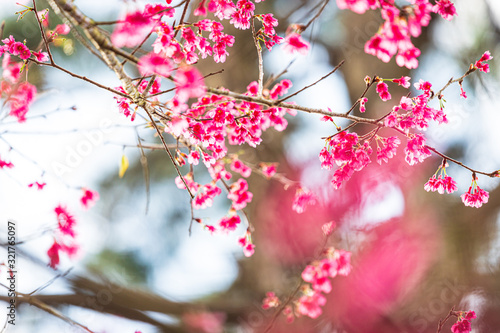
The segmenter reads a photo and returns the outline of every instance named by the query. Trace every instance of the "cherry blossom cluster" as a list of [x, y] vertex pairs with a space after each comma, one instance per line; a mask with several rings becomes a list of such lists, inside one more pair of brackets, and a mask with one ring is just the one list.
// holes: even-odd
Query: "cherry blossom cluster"
[[358, 135], [355, 133], [351, 133], [348, 131], [343, 131], [327, 140], [326, 146], [320, 151], [319, 158], [321, 163], [321, 167], [328, 170], [332, 169], [336, 165], [340, 167], [334, 172], [332, 183], [335, 189], [339, 189], [343, 182], [351, 178], [354, 172], [362, 170], [365, 166], [371, 162], [369, 156], [373, 151], [368, 141], [360, 144]]
[[473, 173], [471, 186], [469, 187], [468, 191], [461, 195], [462, 202], [467, 206], [478, 208], [484, 204], [488, 202], [489, 197], [489, 193], [483, 189], [480, 188], [477, 184], [477, 177]]
[[[5, 44], [0, 47], [0, 57], [3, 56], [2, 63], [2, 79], [0, 83], [0, 93], [2, 98], [9, 104], [10, 108], [9, 115], [16, 118], [19, 123], [26, 122], [26, 115], [29, 111], [29, 107], [34, 101], [37, 91], [36, 87], [30, 83], [21, 81], [21, 77], [22, 71], [25, 66], [24, 62], [18, 62], [13, 60], [11, 56], [16, 56], [24, 60], [28, 58], [32, 55], [32, 51], [27, 48], [24, 43], [16, 42], [12, 36], [1, 41]], [[47, 54], [41, 51], [40, 59], [44, 60]]]
[[[245, 208], [252, 198], [247, 181], [241, 178], [228, 186], [231, 175], [225, 168], [230, 163], [231, 170], [246, 178], [250, 176], [251, 169], [236, 158], [225, 159], [228, 145], [240, 145], [245, 143], [253, 147], [261, 143], [261, 135], [268, 127], [282, 132], [287, 126], [286, 114], [295, 115], [295, 111], [278, 107], [268, 108], [256, 103], [243, 101], [239, 102], [229, 97], [206, 93], [202, 75], [192, 65], [202, 58], [213, 56], [215, 62], [226, 62], [227, 48], [234, 44], [234, 37], [223, 33], [224, 26], [215, 20], [203, 19], [193, 23], [182, 22], [179, 26], [170, 25], [168, 19], [174, 15], [174, 8], [162, 5], [148, 5], [143, 9], [125, 14], [110, 38], [116, 47], [136, 47], [151, 32], [158, 35], [152, 45], [153, 51], [140, 58], [137, 67], [143, 78], [137, 89], [142, 94], [148, 86], [153, 103], [162, 110], [169, 119], [163, 129], [190, 148], [188, 152], [177, 151], [175, 159], [178, 165], [197, 165], [202, 159], [213, 180], [205, 185], [195, 182], [192, 172], [176, 179], [177, 186], [182, 189], [188, 187], [193, 196], [192, 203], [193, 209], [203, 209], [212, 206], [215, 198], [222, 193], [221, 187], [226, 187], [231, 205], [228, 214], [215, 225], [206, 225], [199, 221], [210, 232], [232, 232], [241, 221], [237, 212]], [[220, 21], [227, 20], [238, 29], [250, 29], [255, 18], [263, 25], [255, 34], [256, 40], [263, 42], [270, 51], [274, 45], [282, 43], [284, 39], [278, 36], [275, 29], [279, 24], [272, 14], [255, 14], [255, 5], [252, 1], [240, 0], [236, 2], [224, 0], [200, 1], [194, 12], [195, 16], [205, 16], [211, 11]], [[259, 92], [259, 84], [255, 81], [248, 86], [246, 95], [276, 100], [288, 92], [292, 85], [290, 80], [282, 80], [269, 89]], [[161, 81], [148, 84], [146, 77], [152, 75], [174, 79], [175, 93], [173, 98], [163, 103], [153, 97], [162, 93]], [[306, 53], [310, 45], [301, 39], [297, 29], [287, 35], [286, 49], [292, 52]], [[315, 203], [314, 194], [299, 187], [292, 208], [298, 212], [303, 212], [306, 205]], [[127, 97], [115, 96], [120, 112], [134, 121], [137, 109]], [[259, 172], [269, 178], [276, 174], [276, 165], [257, 165]], [[240, 241], [246, 255], [253, 252], [253, 244], [246, 235]], [[198, 99], [193, 104], [187, 104], [190, 98]], [[126, 95], [125, 89], [119, 87], [115, 89]], [[176, 39], [176, 34], [180, 31], [180, 40]], [[177, 69], [174, 64], [181, 65]]]
[[447, 175], [446, 170], [447, 164], [444, 160], [443, 163], [438, 169], [435, 173], [424, 186], [424, 188], [428, 193], [429, 191], [436, 192], [436, 191], [440, 194], [444, 194], [445, 190], [449, 194], [453, 193], [458, 189], [456, 181], [451, 177]]
[[[41, 62], [45, 62], [49, 60], [49, 56], [47, 52], [30, 50], [26, 45], [26, 41], [22, 42], [16, 40], [11, 34], [9, 37], [2, 40], [3, 45], [0, 45], [0, 58], [3, 57], [2, 64], [2, 79], [0, 83], [0, 95], [10, 106], [10, 111], [9, 115], [15, 117], [19, 123], [26, 122], [26, 115], [29, 110], [29, 107], [33, 102], [37, 93], [36, 87], [27, 81], [21, 82], [21, 75], [26, 66], [26, 60], [31, 59]], [[58, 24], [53, 31], [48, 30], [46, 33], [48, 39], [52, 41], [59, 35], [64, 35], [69, 33], [69, 27], [65, 24]], [[48, 27], [48, 10], [42, 13], [41, 17], [41, 21], [44, 26]], [[13, 60], [12, 56], [19, 58], [21, 62]], [[24, 10], [29, 12], [29, 9]]]
[[386, 0], [382, 1], [370, 0], [337, 0], [337, 4], [340, 9], [349, 9], [359, 14], [363, 14], [368, 10], [380, 9], [381, 16], [384, 21], [381, 25], [378, 31], [365, 45], [365, 52], [376, 56], [385, 63], [389, 62], [392, 57], [396, 55], [396, 63], [402, 67], [404, 66], [410, 69], [418, 67], [418, 61], [421, 51], [413, 45], [411, 38], [420, 36], [423, 27], [428, 26], [431, 19], [431, 12], [439, 13], [445, 20], [450, 20], [457, 14], [453, 3], [448, 0], [437, 0], [433, 6], [429, 0], [411, 0], [409, 5], [402, 7], [398, 6], [394, 0]]
[[471, 320], [476, 318], [476, 315], [474, 311], [468, 311], [466, 312], [462, 311], [458, 311], [454, 314], [456, 314], [458, 318], [458, 320], [451, 328], [451, 332], [456, 333], [468, 333], [472, 331]]
[[[421, 131], [425, 131], [431, 123], [444, 124], [448, 122], [444, 109], [444, 100], [442, 95], [437, 95], [432, 89], [432, 84], [427, 81], [420, 80], [413, 86], [421, 93], [414, 97], [406, 96], [401, 97], [399, 104], [395, 105], [390, 112], [377, 121], [377, 128], [362, 136], [337, 127], [338, 132], [325, 140], [325, 147], [318, 153], [322, 168], [329, 170], [337, 166], [333, 176], [332, 183], [335, 189], [339, 189], [344, 181], [350, 180], [355, 171], [360, 171], [371, 162], [370, 156], [373, 151], [373, 141], [375, 141], [377, 149], [377, 162], [381, 164], [394, 157], [402, 140], [396, 136], [383, 137], [377, 134], [382, 126], [393, 129], [407, 139], [406, 147], [404, 148], [405, 160], [410, 166], [422, 162], [433, 154], [430, 148], [426, 143], [427, 139]], [[442, 165], [424, 186], [426, 191], [432, 191], [452, 193], [457, 190], [456, 182], [445, 172], [446, 158]], [[405, 76], [398, 79], [385, 79], [377, 77], [366, 77], [365, 82], [368, 88], [374, 84], [381, 100], [388, 101], [392, 98], [387, 82], [391, 82], [408, 89], [410, 85], [410, 77]], [[477, 186], [476, 177], [474, 176], [470, 190], [461, 196], [462, 200], [466, 206], [479, 207], [488, 201], [488, 193]], [[485, 72], [489, 72], [488, 60], [492, 59], [490, 52], [486, 51], [479, 60], [470, 66], [468, 73], [478, 70]], [[363, 95], [358, 101], [361, 113], [365, 112], [368, 99]], [[432, 99], [438, 97], [440, 108], [436, 109], [429, 105]], [[321, 120], [334, 122], [333, 118], [326, 116]], [[460, 79], [461, 95], [466, 97], [461, 85], [462, 79]]]
[[[326, 297], [323, 295], [332, 292], [331, 279], [337, 276], [345, 276], [349, 275], [351, 268], [350, 259], [351, 253], [344, 250], [338, 250], [328, 246], [322, 253], [321, 257], [305, 267], [301, 275], [302, 278], [305, 283], [300, 287], [301, 295], [292, 300], [293, 306], [286, 303], [281, 312], [287, 317], [288, 322], [293, 321], [294, 317], [303, 315], [312, 318], [318, 318], [322, 313], [322, 308], [326, 303]], [[281, 305], [281, 302], [274, 292], [268, 292], [262, 303], [262, 308], [265, 309], [275, 308]], [[335, 225], [333, 221], [322, 225], [323, 234], [327, 237], [332, 233]]]

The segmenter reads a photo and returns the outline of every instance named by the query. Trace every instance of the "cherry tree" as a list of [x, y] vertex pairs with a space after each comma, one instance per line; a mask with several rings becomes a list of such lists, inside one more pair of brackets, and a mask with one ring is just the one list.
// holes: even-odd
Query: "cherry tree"
[[[101, 21], [84, 13], [75, 0], [32, 1], [17, 4], [17, 27], [34, 23], [37, 33], [23, 40], [2, 25], [0, 51], [2, 62], [0, 126], [0, 172], [20, 184], [16, 191], [38, 191], [42, 196], [49, 186], [62, 186], [73, 195], [60, 197], [55, 206], [41, 208], [52, 213], [53, 222], [35, 237], [50, 239], [41, 259], [22, 252], [23, 239], [16, 241], [17, 252], [51, 271], [55, 278], [34, 291], [16, 290], [17, 303], [26, 303], [62, 320], [77, 331], [98, 332], [91, 322], [82, 322], [55, 308], [64, 304], [120, 316], [152, 325], [163, 331], [217, 332], [243, 330], [269, 332], [285, 330], [320, 331], [314, 323], [324, 323], [324, 318], [341, 318], [339, 327], [350, 332], [372, 330], [397, 331], [397, 326], [376, 326], [368, 310], [365, 327], [357, 325], [352, 303], [343, 310], [328, 310], [330, 299], [342, 304], [352, 297], [347, 290], [368, 287], [356, 267], [377, 271], [376, 265], [394, 252], [394, 263], [414, 259], [415, 266], [430, 265], [432, 254], [425, 252], [415, 258], [419, 237], [391, 221], [374, 233], [379, 240], [394, 238], [411, 246], [401, 248], [393, 242], [381, 241], [371, 252], [349, 247], [347, 231], [338, 215], [332, 215], [325, 206], [338, 205], [345, 215], [362, 204], [353, 192], [375, 193], [378, 187], [369, 181], [375, 177], [395, 177], [404, 166], [416, 174], [396, 183], [403, 189], [447, 196], [447, 200], [481, 212], [491, 199], [483, 180], [500, 176], [499, 170], [486, 170], [434, 145], [428, 134], [440, 127], [447, 132], [449, 100], [459, 96], [462, 102], [469, 100], [467, 81], [487, 76], [495, 52], [484, 49], [476, 52], [467, 64], [456, 71], [439, 73], [446, 80], [441, 84], [413, 76], [423, 53], [419, 42], [433, 21], [454, 21], [461, 13], [450, 0], [372, 0], [302, 1], [290, 14], [305, 12], [302, 23], [291, 22], [267, 0], [222, 0], [126, 2], [112, 21]], [[200, 232], [223, 236], [239, 246], [244, 261], [252, 262], [264, 257], [270, 245], [258, 243], [265, 231], [275, 235], [270, 242], [286, 245], [300, 234], [284, 232], [288, 224], [302, 223], [302, 230], [316, 230], [310, 239], [297, 241], [304, 252], [296, 263], [295, 282], [284, 286], [266, 285], [268, 292], [252, 296], [259, 306], [221, 299], [194, 304], [175, 302], [146, 291], [137, 291], [107, 280], [99, 281], [62, 270], [64, 263], [74, 264], [82, 251], [78, 233], [79, 213], [71, 207], [87, 210], [108, 197], [88, 184], [68, 184], [62, 176], [69, 166], [57, 163], [47, 168], [17, 147], [11, 136], [34, 118], [56, 118], [64, 111], [78, 111], [78, 106], [35, 114], [30, 110], [45, 99], [39, 77], [53, 71], [66, 76], [57, 88], [64, 91], [66, 81], [81, 81], [100, 91], [105, 98], [114, 103], [114, 111], [129, 125], [107, 124], [103, 127], [128, 126], [134, 129], [136, 145], [121, 144], [123, 151], [114, 180], [124, 182], [134, 165], [143, 170], [148, 199], [150, 182], [148, 152], [159, 150], [164, 154], [162, 167], [176, 174], [170, 182], [177, 187], [176, 196], [185, 196], [190, 217], [184, 221], [184, 233]], [[363, 39], [362, 56], [405, 73], [395, 76], [367, 73], [345, 79], [356, 83], [358, 92], [344, 111], [335, 102], [319, 107], [296, 101], [334, 76], [349, 72], [344, 67], [357, 66], [353, 49], [347, 49], [331, 71], [299, 87], [290, 77], [294, 65], [270, 64], [269, 56], [278, 51], [300, 58], [308, 57], [318, 41], [312, 31], [332, 8], [365, 18], [369, 14], [377, 29]], [[319, 118], [330, 129], [327, 136], [316, 135], [323, 145], [315, 152], [320, 186], [304, 180], [307, 168], [301, 171], [274, 161], [255, 158], [262, 146], [272, 145], [273, 133], [284, 132], [299, 114]], [[433, 323], [432, 331], [470, 332], [475, 324], [477, 309], [447, 307]], [[86, 61], [97, 63], [115, 76], [114, 83], [94, 78], [64, 65], [74, 52], [89, 53]], [[380, 271], [369, 299], [395, 304], [379, 291], [393, 284], [420, 280], [425, 271], [419, 270], [401, 280], [399, 275]], [[59, 279], [66, 279], [76, 292], [71, 295], [44, 295], [41, 290]], [[264, 213], [251, 210], [257, 196], [268, 198], [264, 209], [277, 218], [276, 225], [263, 226]], [[244, 43], [256, 59], [230, 68], [232, 55], [242, 51]], [[240, 71], [245, 81], [225, 86], [216, 82], [229, 71]], [[5, 260], [3, 273], [12, 278], [17, 274], [14, 263]], [[147, 311], [165, 313], [175, 319], [166, 324]], [[273, 262], [260, 259], [258, 270], [273, 272]], [[262, 181], [274, 184], [267, 196], [258, 189]], [[417, 175], [429, 171], [420, 165], [429, 163], [433, 169], [422, 183]], [[457, 182], [456, 171], [469, 175], [465, 184]], [[421, 328], [423, 319], [413, 314], [408, 319]], [[125, 148], [139, 152], [138, 160], [131, 160]], [[23, 164], [33, 165], [37, 171], [26, 172]], [[260, 322], [251, 324], [257, 307]], [[427, 330], [410, 325], [414, 332]], [[312, 216], [311, 224], [305, 216]]]

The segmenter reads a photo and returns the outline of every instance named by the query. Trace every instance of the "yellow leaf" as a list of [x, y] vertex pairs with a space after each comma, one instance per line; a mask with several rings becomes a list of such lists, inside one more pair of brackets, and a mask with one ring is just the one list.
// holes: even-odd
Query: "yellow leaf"
[[119, 170], [119, 177], [122, 178], [127, 170], [129, 166], [129, 162], [125, 154], [122, 156], [120, 167]]

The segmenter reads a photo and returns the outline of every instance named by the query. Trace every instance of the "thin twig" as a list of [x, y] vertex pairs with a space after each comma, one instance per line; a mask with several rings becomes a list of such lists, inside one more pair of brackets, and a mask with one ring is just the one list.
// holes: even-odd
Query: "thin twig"
[[43, 40], [49, 56], [50, 62], [53, 65], [55, 65], [54, 60], [52, 54], [50, 50], [49, 44], [46, 37], [44, 30], [39, 17], [38, 16], [38, 12], [36, 6], [36, 1], [34, 0], [32, 0], [33, 5], [33, 9], [35, 16], [37, 22], [42, 36]]
[[441, 98], [441, 96], [444, 90], [448, 88], [451, 84], [458, 82], [463, 81], [463, 79], [471, 74], [477, 70], [478, 69], [473, 66], [471, 66], [460, 78], [456, 79], [450, 78], [450, 80], [439, 90], [437, 94], [435, 94], [428, 99], [428, 101], [432, 100], [433, 99], [437, 96], [439, 98]]
[[263, 66], [262, 49], [260, 44], [257, 38], [255, 29], [254, 18], [252, 18], [251, 21], [252, 35], [257, 52], [258, 58], [258, 67], [259, 71], [258, 84], [258, 91], [257, 96], [262, 97], [264, 71]]
[[27, 60], [35, 63], [39, 65], [51, 67], [55, 68], [70, 75], [71, 76], [82, 80], [109, 91], [113, 93], [129, 99], [131, 98], [130, 96], [126, 94], [109, 87], [87, 78], [87, 77], [76, 74], [54, 63], [43, 63], [31, 58]]
[[454, 313], [454, 306], [453, 306], [448, 314], [445, 318], [440, 320], [438, 324], [437, 333], [440, 333], [443, 327], [446, 322]]
[[272, 75], [268, 78], [264, 84], [263, 89], [267, 88], [269, 85], [280, 77], [288, 72], [288, 70], [295, 61], [297, 59], [293, 59], [280, 73], [276, 75]]
[[306, 25], [302, 27], [302, 31], [304, 31], [319, 17], [325, 8], [326, 6], [329, 2], [329, 0], [325, 0], [323, 5], [319, 11], [316, 14]]
[[315, 85], [321, 81], [325, 79], [337, 71], [345, 62], [345, 60], [342, 60], [334, 69], [324, 76], [319, 79], [313, 83], [304, 87], [298, 91], [288, 96], [278, 100], [277, 102], [280, 103], [294, 96], [311, 87]]
[[157, 125], [149, 111], [145, 108], [144, 108], [154, 127], [159, 136], [166, 151], [178, 175], [182, 181], [191, 198], [195, 198], [189, 187], [186, 181], [180, 171], [175, 160], [170, 151], [163, 137], [162, 133], [159, 129]]
[[349, 115], [354, 109], [361, 101], [365, 96], [372, 85], [376, 82], [376, 77], [378, 76], [374, 76], [366, 86], [364, 91], [360, 97], [358, 99], [351, 107], [347, 112], [346, 115]]
[[137, 145], [140, 149], [141, 155], [140, 160], [141, 166], [142, 164], [144, 174], [146, 191], [146, 198], [145, 215], [147, 215], [150, 201], [150, 184], [149, 171], [147, 158], [142, 145], [141, 140], [141, 139], [138, 132], [136, 130], [138, 145]]

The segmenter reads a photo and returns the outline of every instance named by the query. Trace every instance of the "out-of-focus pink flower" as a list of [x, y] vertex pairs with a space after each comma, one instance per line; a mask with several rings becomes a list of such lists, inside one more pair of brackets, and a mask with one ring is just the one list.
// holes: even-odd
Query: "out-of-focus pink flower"
[[42, 190], [46, 185], [45, 181], [44, 183], [35, 182], [33, 183], [28, 184], [28, 187], [35, 187], [39, 190]]
[[264, 163], [262, 161], [259, 165], [260, 170], [264, 173], [267, 178], [271, 178], [272, 177], [276, 174], [277, 170], [277, 163]]
[[314, 194], [306, 189], [299, 187], [296, 192], [292, 208], [294, 211], [300, 214], [303, 213], [308, 205], [315, 205], [316, 203], [316, 198]]
[[173, 67], [170, 60], [164, 56], [154, 53], [149, 53], [139, 59], [138, 66], [139, 71], [143, 76], [147, 76], [152, 74], [156, 74], [160, 75], [164, 77], [168, 77], [171, 73], [173, 69]]
[[177, 99], [181, 102], [186, 102], [190, 98], [196, 98], [200, 97], [204, 94], [206, 90], [203, 78], [199, 71], [195, 67], [189, 66], [182, 66], [177, 72], [175, 76], [176, 91], [176, 95]]
[[15, 166], [10, 162], [8, 162], [4, 160], [3, 161], [1, 157], [0, 158], [0, 169], [7, 168], [12, 168]]
[[70, 31], [70, 27], [66, 24], [60, 24], [56, 26], [55, 31], [57, 33], [61, 35], [67, 35]]
[[299, 298], [297, 308], [298, 312], [303, 315], [306, 315], [314, 319], [318, 317], [322, 314], [322, 310], [321, 306], [326, 305], [326, 298], [319, 292], [312, 292], [312, 295], [304, 295]]
[[263, 309], [267, 309], [277, 307], [279, 306], [280, 302], [279, 298], [276, 296], [274, 292], [268, 292], [267, 291], [266, 296], [263, 300], [262, 307]]
[[223, 313], [217, 312], [198, 312], [196, 313], [187, 313], [183, 314], [182, 319], [185, 324], [193, 330], [197, 332], [210, 333], [223, 333], [223, 326], [227, 316]]
[[93, 191], [89, 189], [83, 188], [83, 194], [80, 200], [84, 208], [87, 209], [93, 206], [98, 199], [99, 199], [99, 195], [97, 191]]
[[292, 54], [297, 52], [298, 53], [302, 55], [307, 55], [307, 54], [309, 50], [310, 44], [302, 38], [300, 34], [293, 32], [286, 36], [283, 45], [283, 50], [288, 53]]

